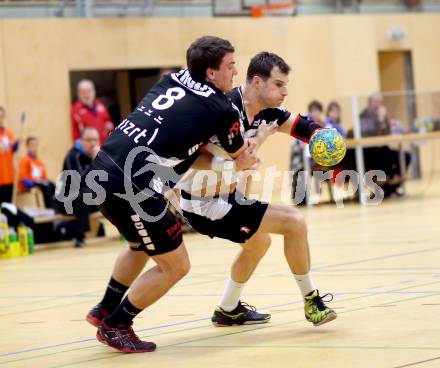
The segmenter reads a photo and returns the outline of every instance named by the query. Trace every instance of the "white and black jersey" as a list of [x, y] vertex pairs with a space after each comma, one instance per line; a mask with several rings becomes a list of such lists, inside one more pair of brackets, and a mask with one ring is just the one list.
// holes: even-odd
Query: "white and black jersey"
[[[230, 92], [226, 94], [231, 100], [240, 117], [241, 124], [243, 135], [247, 138], [253, 138], [257, 133], [258, 127], [264, 124], [275, 124], [279, 126], [283, 125], [290, 117], [291, 113], [282, 107], [272, 108], [268, 108], [261, 111], [255, 116], [253, 121], [249, 123], [246, 112], [243, 95], [241, 87], [236, 87]], [[308, 143], [314, 132], [322, 127], [307, 117], [297, 114], [291, 129], [290, 135], [306, 143]], [[221, 144], [218, 140], [216, 143]]]
[[[246, 138], [252, 138], [257, 135], [258, 129], [262, 124], [276, 124], [280, 126], [286, 122], [292, 114], [284, 108], [269, 108], [261, 111], [254, 117], [253, 121], [249, 121], [247, 116], [241, 87], [236, 87], [230, 92], [226, 94], [230, 100], [239, 117], [241, 135]], [[185, 191], [192, 192], [199, 192], [206, 183], [205, 177], [209, 177], [209, 170], [201, 170], [191, 169], [189, 173], [178, 183], [178, 188]], [[242, 175], [238, 172], [228, 176], [227, 177], [219, 176], [219, 180], [222, 180], [227, 185], [232, 184], [232, 182], [239, 182]], [[212, 137], [210, 142], [215, 144], [221, 146], [221, 142], [220, 137]]]
[[[249, 239], [257, 232], [269, 204], [261, 201], [249, 201], [239, 190], [226, 194], [221, 190], [221, 195], [209, 195], [198, 196], [202, 191], [210, 193], [207, 189], [210, 178], [212, 171], [192, 169], [178, 185], [181, 191], [180, 205], [183, 215], [194, 229], [200, 233], [213, 237], [217, 237], [230, 240], [237, 243], [243, 243]], [[269, 108], [261, 111], [254, 117], [253, 121], [249, 121], [247, 116], [243, 98], [242, 89], [239, 87], [234, 89], [227, 95], [231, 100], [240, 117], [240, 128], [244, 137], [251, 138], [257, 135], [259, 127], [263, 124], [274, 124], [281, 126], [290, 118], [291, 113], [283, 108]], [[291, 128], [293, 136], [304, 141], [308, 141], [312, 133], [320, 126], [315, 123], [307, 121], [304, 117], [297, 115]], [[231, 189], [229, 184], [240, 182], [241, 172], [231, 174], [226, 177], [224, 173], [214, 175], [217, 180], [212, 187], [217, 192], [217, 182], [221, 180], [221, 188]], [[220, 141], [213, 138], [211, 142], [218, 145]]]
[[[238, 114], [225, 94], [211, 83], [207, 82], [200, 83], [193, 80], [186, 69], [162, 78], [146, 95], [132, 113], [117, 126], [103, 145], [101, 149], [103, 153], [98, 156], [97, 160], [108, 169], [123, 169], [127, 158], [132, 150], [138, 147], [145, 147], [135, 157], [132, 167], [132, 173], [142, 170], [147, 161], [159, 165], [158, 171], [162, 170], [170, 187], [176, 183], [172, 175], [185, 173], [198, 156], [199, 148], [206, 144], [211, 137], [216, 135], [222, 147], [229, 152], [236, 152], [243, 145], [243, 138], [240, 133], [238, 118]], [[152, 177], [149, 171], [132, 178], [133, 181], [145, 184]]]
[[230, 92], [226, 94], [231, 100], [239, 115], [242, 128], [245, 138], [251, 138], [256, 136], [259, 126], [263, 124], [276, 124], [280, 126], [286, 122], [292, 114], [282, 107], [272, 108], [268, 108], [261, 111], [255, 116], [253, 121], [248, 121], [245, 108], [243, 95], [241, 87], [236, 87]]
[[[210, 171], [196, 170], [192, 169], [178, 185], [181, 190], [180, 204], [183, 215], [194, 229], [200, 233], [213, 237], [223, 238], [238, 243], [244, 243], [257, 231], [268, 206], [268, 203], [259, 201], [248, 201], [243, 194], [238, 191], [231, 193], [219, 195], [199, 197], [193, 194], [198, 192], [210, 181], [205, 179], [210, 176]], [[240, 129], [244, 137], [251, 138], [256, 136], [260, 125], [265, 124], [276, 124], [280, 126], [288, 120], [291, 114], [283, 108], [271, 108], [260, 111], [252, 121], [248, 121], [241, 88], [237, 87], [227, 94], [231, 100], [240, 117]], [[229, 188], [230, 180], [239, 182], [241, 172], [230, 175], [227, 179], [222, 175], [219, 177], [224, 188]], [[220, 144], [220, 139], [212, 138], [211, 143]]]

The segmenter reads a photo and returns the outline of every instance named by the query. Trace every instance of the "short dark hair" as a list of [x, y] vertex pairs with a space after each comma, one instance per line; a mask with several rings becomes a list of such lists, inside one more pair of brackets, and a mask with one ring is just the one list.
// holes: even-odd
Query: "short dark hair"
[[335, 101], [331, 101], [327, 107], [326, 111], [326, 115], [328, 115], [330, 111], [334, 108], [339, 109], [337, 110], [341, 111], [341, 107], [339, 103]]
[[310, 102], [308, 106], [308, 112], [310, 112], [314, 109], [319, 110], [321, 112], [323, 112], [323, 107], [322, 102], [321, 104], [318, 100], [314, 100]]
[[278, 67], [283, 74], [288, 74], [291, 69], [289, 65], [279, 56], [273, 53], [267, 52], [260, 52], [252, 58], [249, 64], [247, 71], [247, 82], [251, 82], [254, 76], [259, 76], [265, 80], [269, 78], [274, 67]]
[[0, 106], [0, 112], [6, 113], [6, 111], [4, 107]]
[[37, 140], [38, 139], [34, 136], [29, 136], [26, 140], [26, 145], [27, 145], [31, 144], [29, 143], [35, 140], [36, 142]]
[[186, 55], [187, 67], [193, 79], [200, 81], [204, 81], [206, 76], [206, 71], [208, 68], [217, 69], [219, 68], [224, 56], [228, 53], [233, 53], [235, 50], [229, 41], [215, 36], [204, 36], [195, 40], [188, 49]]

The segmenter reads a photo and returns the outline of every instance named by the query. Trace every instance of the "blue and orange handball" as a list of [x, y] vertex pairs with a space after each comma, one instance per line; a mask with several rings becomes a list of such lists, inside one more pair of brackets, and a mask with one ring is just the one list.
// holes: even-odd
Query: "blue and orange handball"
[[332, 166], [337, 164], [342, 161], [346, 153], [346, 146], [345, 139], [334, 129], [319, 129], [313, 133], [309, 143], [309, 151], [314, 161], [318, 164], [324, 166]]

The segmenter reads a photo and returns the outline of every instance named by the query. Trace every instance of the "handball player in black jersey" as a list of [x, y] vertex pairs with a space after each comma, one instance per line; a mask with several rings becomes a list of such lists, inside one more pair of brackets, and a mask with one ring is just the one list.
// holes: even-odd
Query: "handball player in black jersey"
[[[157, 347], [154, 343], [140, 340], [131, 327], [134, 317], [165, 294], [169, 289], [188, 273], [190, 266], [188, 255], [182, 240], [180, 223], [168, 208], [164, 193], [173, 187], [191, 165], [196, 165], [200, 149], [215, 134], [223, 148], [234, 158], [247, 149], [241, 133], [238, 113], [224, 93], [232, 89], [233, 77], [237, 74], [234, 59], [234, 49], [228, 41], [216, 37], [206, 36], [198, 39], [187, 50], [187, 69], [166, 76], [151, 89], [135, 109], [115, 129], [103, 145], [90, 169], [103, 171], [109, 180], [100, 182], [106, 192], [106, 199], [98, 206], [104, 216], [114, 224], [130, 245], [119, 254], [113, 272], [102, 301], [87, 314], [87, 321], [98, 327], [97, 339], [102, 342], [120, 351], [128, 353], [152, 351]], [[155, 261], [156, 266], [137, 277], [150, 257]], [[249, 167], [256, 161], [249, 155]], [[128, 296], [122, 299], [129, 286]]]

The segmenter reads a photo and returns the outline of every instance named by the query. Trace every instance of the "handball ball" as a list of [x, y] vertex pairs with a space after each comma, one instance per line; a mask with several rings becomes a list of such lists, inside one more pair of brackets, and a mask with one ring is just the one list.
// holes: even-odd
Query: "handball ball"
[[309, 151], [314, 161], [318, 164], [324, 166], [332, 166], [337, 164], [342, 161], [346, 153], [346, 148], [345, 139], [334, 129], [319, 129], [313, 133], [309, 143]]

